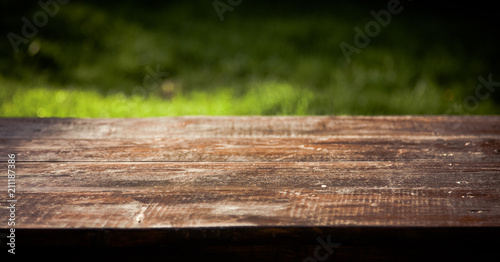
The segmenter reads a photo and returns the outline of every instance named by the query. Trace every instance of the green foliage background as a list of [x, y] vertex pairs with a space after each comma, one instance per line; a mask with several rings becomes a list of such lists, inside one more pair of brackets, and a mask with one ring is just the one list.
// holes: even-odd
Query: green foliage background
[[[498, 28], [488, 20], [470, 21], [459, 15], [445, 15], [436, 10], [424, 8], [413, 2], [401, 1], [404, 11], [391, 17], [391, 21], [360, 53], [351, 55], [352, 62], [348, 64], [338, 44], [344, 42], [354, 45], [355, 27], [363, 28], [373, 18], [369, 11], [386, 9], [387, 1], [244, 1], [230, 12], [224, 13], [224, 21], [220, 21], [211, 1], [125, 1], [113, 3], [75, 0], [60, 6], [58, 11], [29, 43], [20, 45], [20, 51], [15, 53], [6, 36], [10, 31], [22, 36], [22, 16], [32, 20], [34, 14], [42, 10], [35, 0], [21, 4], [2, 1], [2, 39], [0, 46], [0, 117], [141, 117], [195, 115], [367, 115], [390, 114], [500, 114], [499, 92], [492, 92], [488, 99], [478, 100], [477, 104], [467, 104], [466, 97], [475, 96], [479, 76], [487, 77], [491, 74], [494, 81], [500, 82], [498, 38], [493, 32]], [[450, 110], [455, 105], [462, 107], [463, 111]]]

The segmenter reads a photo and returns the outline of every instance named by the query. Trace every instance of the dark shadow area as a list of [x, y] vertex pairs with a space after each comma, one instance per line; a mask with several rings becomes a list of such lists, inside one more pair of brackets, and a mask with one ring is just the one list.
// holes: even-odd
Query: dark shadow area
[[58, 258], [82, 260], [83, 258], [116, 259], [130, 261], [138, 259], [147, 259], [175, 261], [304, 261], [429, 261], [452, 260], [464, 261], [468, 260], [495, 261], [500, 255], [496, 252], [498, 228], [427, 228], [361, 227], [327, 227], [323, 228], [295, 227], [254, 227], [230, 228], [130, 229], [69, 229], [65, 230], [49, 229], [20, 229], [17, 235], [17, 256], [25, 257], [29, 254], [48, 255]]

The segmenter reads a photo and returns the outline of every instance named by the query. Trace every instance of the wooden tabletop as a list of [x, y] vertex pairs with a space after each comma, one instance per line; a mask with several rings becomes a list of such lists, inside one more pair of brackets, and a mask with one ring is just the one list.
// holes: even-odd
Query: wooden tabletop
[[[157, 233], [141, 238], [142, 243], [174, 242], [201, 239], [235, 241], [235, 233], [242, 239], [274, 239], [281, 234], [286, 239], [302, 240], [332, 237], [339, 245], [337, 255], [349, 243], [362, 243], [353, 238], [377, 239], [376, 235], [398, 235], [400, 239], [415, 241], [420, 238], [454, 237], [456, 233], [478, 235], [498, 234], [500, 225], [500, 116], [381, 116], [377, 117], [192, 117], [125, 119], [0, 119], [0, 161], [6, 175], [9, 154], [15, 154], [15, 170], [16, 230], [30, 238], [26, 245], [34, 245], [40, 233], [62, 234], [60, 240], [52, 240], [53, 244], [73, 243], [82, 245], [95, 240], [89, 231], [103, 239], [102, 232], [117, 232], [100, 246], [127, 246], [137, 242], [124, 240], [128, 234]], [[2, 177], [3, 205], [8, 208], [7, 175]], [[68, 241], [64, 232], [80, 232], [84, 237]], [[6, 221], [10, 211], [2, 207], [0, 215]], [[0, 224], [2, 230], [10, 228], [5, 222]], [[157, 232], [170, 232], [168, 238]]]

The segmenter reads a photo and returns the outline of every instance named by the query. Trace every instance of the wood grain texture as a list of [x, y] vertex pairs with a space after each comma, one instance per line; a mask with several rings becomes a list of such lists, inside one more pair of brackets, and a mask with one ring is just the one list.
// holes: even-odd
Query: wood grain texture
[[[236, 234], [243, 228], [253, 229], [245, 254], [252, 254], [257, 246], [264, 251], [262, 239], [275, 239], [264, 232], [284, 233], [283, 239], [293, 239], [293, 243], [275, 244], [272, 253], [284, 246], [288, 253], [301, 236], [308, 235], [305, 254], [310, 254], [317, 244], [314, 236], [328, 236], [323, 232], [335, 232], [335, 240], [341, 242], [346, 252], [356, 253], [362, 240], [348, 237], [356, 234], [365, 239], [372, 228], [382, 228], [378, 235], [400, 228], [397, 238], [405, 237], [408, 228], [417, 228], [418, 240], [436, 238], [441, 233], [423, 234], [425, 228], [442, 229], [449, 237], [460, 228], [473, 235], [498, 234], [500, 225], [500, 117], [492, 116], [473, 117], [415, 116], [386, 116], [382, 117], [191, 117], [132, 119], [0, 119], [0, 158], [6, 171], [7, 154], [16, 153], [16, 193], [18, 200], [16, 212], [16, 227], [27, 232], [27, 237], [36, 239], [42, 230], [84, 230], [88, 241], [96, 241], [96, 230], [149, 230], [152, 235], [193, 234], [194, 229], [216, 229], [216, 233], [208, 233], [207, 239], [215, 242], [220, 234]], [[9, 217], [8, 209], [1, 208], [0, 217]], [[141, 231], [126, 231], [129, 238]], [[221, 247], [204, 246], [204, 252]], [[110, 242], [99, 242], [104, 247], [114, 245]], [[292, 233], [299, 228], [305, 229], [300, 234]], [[2, 222], [0, 229], [7, 229], [7, 224]], [[7, 200], [2, 200], [2, 206], [8, 206]], [[5, 175], [1, 183], [8, 184]], [[374, 247], [374, 241], [366, 246]], [[489, 229], [478, 233], [481, 228]]]
[[[103, 161], [206, 162], [324, 162], [347, 161], [412, 161], [419, 160], [442, 161], [497, 161], [500, 157], [500, 123], [496, 117], [295, 117], [243, 117], [239, 118], [223, 117], [208, 118], [186, 117], [180, 118], [137, 119], [36, 119], [3, 119], [0, 131], [0, 150], [5, 151], [16, 152], [21, 161]], [[1, 154], [0, 160], [7, 160], [6, 154]]]
[[132, 163], [20, 163], [19, 198], [25, 203], [37, 203], [34, 207], [25, 208], [23, 204], [18, 212], [20, 228], [79, 228], [83, 227], [100, 228], [170, 228], [237, 226], [336, 226], [340, 225], [387, 226], [500, 226], [500, 183], [498, 162], [486, 162], [474, 165], [459, 163], [454, 164], [413, 162], [408, 164], [368, 162], [312, 163]]
[[[500, 140], [491, 137], [441, 138], [370, 138], [357, 137], [353, 138], [198, 138], [173, 138], [141, 139], [65, 139], [11, 139], [3, 141], [2, 147], [18, 153], [18, 157], [24, 161], [67, 161], [78, 162], [85, 161], [96, 162], [230, 162], [329, 162], [362, 161], [418, 161], [423, 160], [452, 162], [474, 160], [474, 162], [487, 161], [494, 161], [499, 158]], [[1, 160], [5, 161], [7, 157], [4, 153]]]
[[335, 117], [320, 116], [316, 117], [182, 117], [164, 118], [112, 119], [69, 119], [47, 118], [42, 119], [30, 118], [18, 119], [14, 118], [1, 120], [0, 138], [55, 138], [80, 139], [122, 138], [126, 139], [143, 138], [149, 139], [162, 138], [199, 138], [234, 137], [253, 137], [257, 138], [266, 137], [373, 137], [447, 137], [491, 137], [495, 138], [499, 137], [500, 122], [497, 116], [401, 116], [355, 117]]

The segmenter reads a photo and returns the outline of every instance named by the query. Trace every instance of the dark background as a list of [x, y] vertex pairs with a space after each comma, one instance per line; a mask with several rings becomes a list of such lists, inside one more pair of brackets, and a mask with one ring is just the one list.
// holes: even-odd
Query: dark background
[[[220, 111], [221, 114], [456, 114], [500, 114], [500, 92], [492, 92], [492, 98], [481, 102], [477, 109], [457, 111], [450, 110], [456, 103], [463, 106], [467, 97], [473, 96], [480, 75], [486, 78], [491, 74], [494, 82], [500, 82], [498, 12], [493, 3], [484, 1], [446, 3], [434, 1], [400, 1], [405, 11], [392, 17], [391, 23], [359, 54], [352, 54], [352, 64], [347, 64], [339, 47], [341, 41], [353, 44], [354, 27], [363, 28], [367, 22], [373, 20], [369, 11], [386, 9], [388, 1], [257, 1], [245, 0], [232, 11], [224, 14], [225, 20], [220, 22], [211, 1], [187, 1], [130, 0], [115, 2], [73, 0], [61, 7], [61, 13], [52, 18], [30, 43], [37, 40], [43, 46], [33, 55], [26, 45], [21, 45], [20, 53], [14, 53], [6, 36], [0, 42], [0, 75], [5, 81], [0, 84], [4, 116], [36, 116], [36, 109], [43, 108], [47, 110], [46, 116], [88, 116], [62, 110], [50, 111], [50, 106], [39, 104], [31, 111], [16, 111], [11, 108], [27, 106], [13, 102], [17, 94], [6, 90], [10, 84], [28, 89], [42, 85], [52, 89], [93, 90], [105, 96], [119, 92], [128, 97], [134, 95], [134, 88], [141, 84], [145, 74], [144, 67], [158, 65], [170, 75], [156, 92], [147, 92], [149, 97], [158, 97], [175, 105], [176, 96], [196, 101], [194, 93], [204, 93], [208, 100], [219, 101], [221, 87], [227, 87], [235, 99], [228, 106], [240, 103], [256, 104], [250, 99], [237, 100], [245, 95], [261, 101], [262, 96], [275, 96], [271, 102], [260, 105], [261, 110]], [[5, 36], [10, 32], [20, 33], [22, 25], [21, 16], [30, 17], [40, 9], [37, 1], [11, 1], [1, 0], [0, 34]], [[127, 35], [129, 24], [145, 30], [152, 36], [151, 41], [144, 39], [144, 61], [130, 59], [134, 47]], [[249, 59], [235, 70], [226, 68], [227, 61], [242, 54]], [[274, 93], [251, 83], [267, 83], [273, 81], [285, 86]], [[157, 111], [153, 115], [169, 115], [169, 112]], [[88, 16], [91, 26], [83, 28]], [[174, 111], [174, 115], [187, 113], [182, 110]], [[303, 110], [299, 109], [301, 101], [307, 105]], [[387, 72], [384, 66], [387, 61], [391, 63]], [[117, 26], [111, 21], [123, 21]], [[102, 58], [114, 52], [114, 57]], [[188, 113], [206, 112], [200, 109]], [[130, 116], [122, 111], [118, 116]], [[208, 114], [219, 114], [208, 109]], [[120, 29], [125, 37], [120, 39]], [[165, 46], [170, 42], [176, 46]], [[426, 87], [419, 90], [419, 84]], [[271, 41], [276, 34], [276, 42]], [[300, 97], [308, 97], [304, 102]]]

